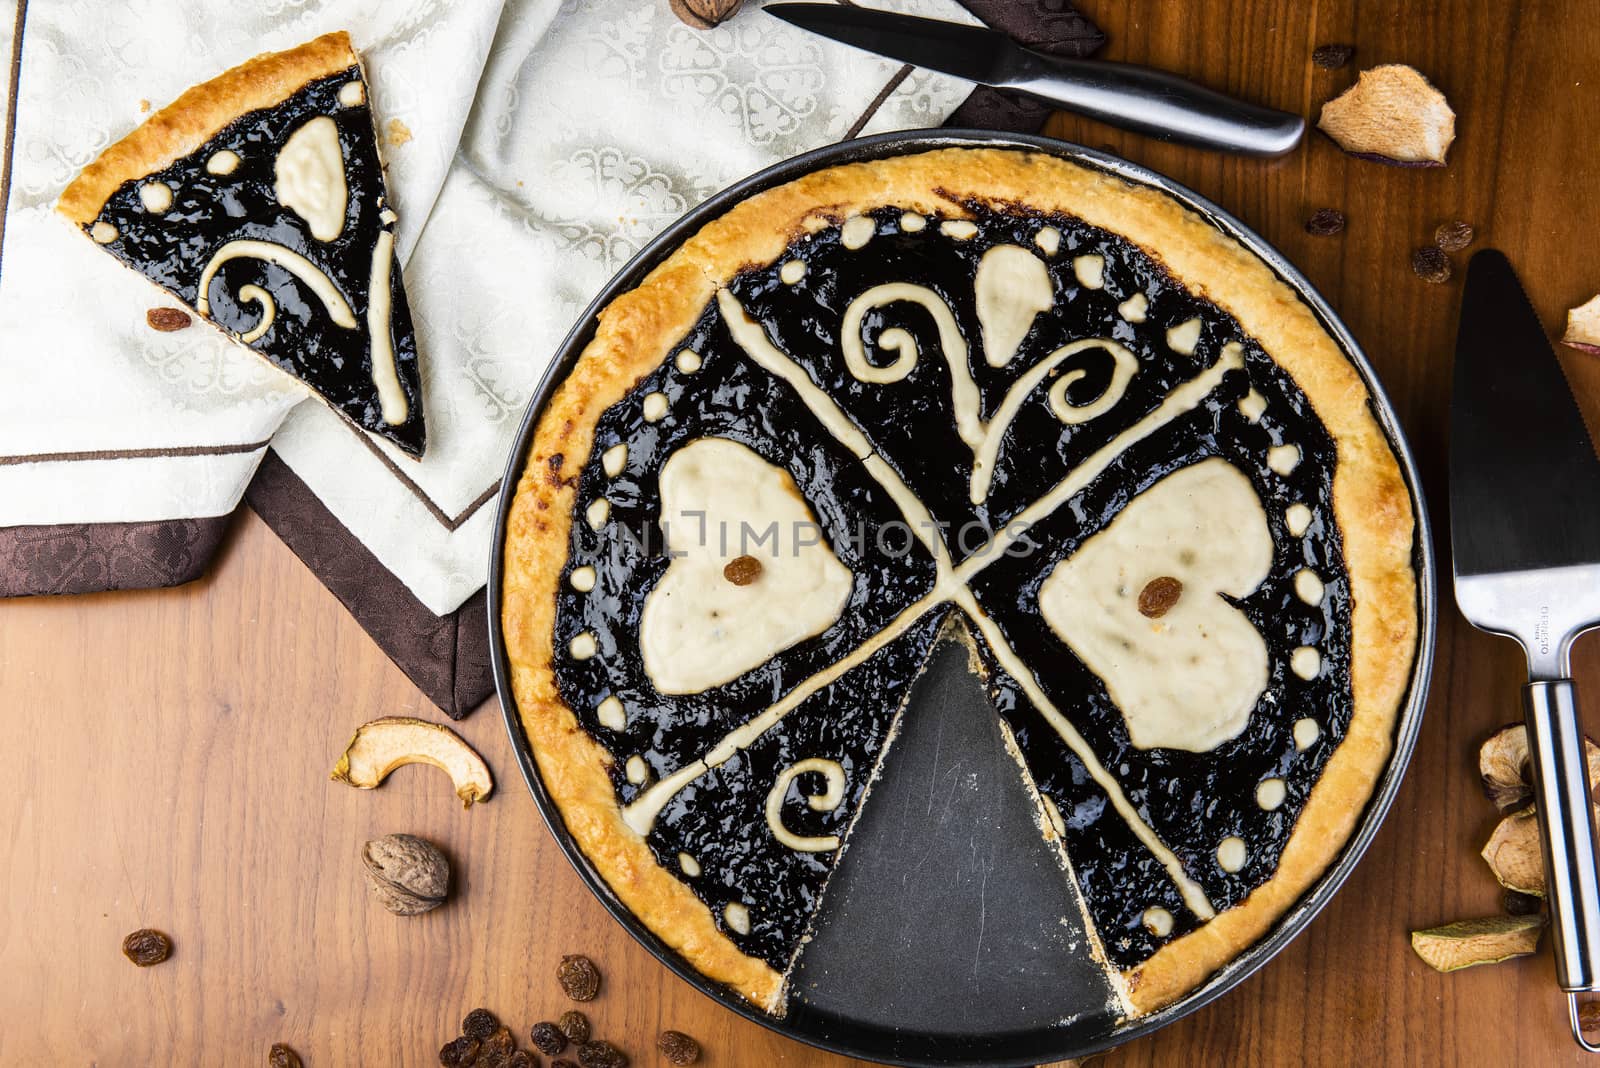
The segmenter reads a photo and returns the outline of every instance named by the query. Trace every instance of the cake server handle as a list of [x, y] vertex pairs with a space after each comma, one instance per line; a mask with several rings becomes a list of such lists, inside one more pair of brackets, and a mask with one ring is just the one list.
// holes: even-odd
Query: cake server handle
[[1570, 679], [1530, 682], [1524, 689], [1526, 720], [1542, 842], [1547, 897], [1555, 942], [1555, 958], [1559, 985], [1567, 994], [1574, 1037], [1585, 1050], [1600, 1052], [1581, 1032], [1575, 994], [1600, 990], [1596, 967], [1600, 959], [1600, 860], [1597, 856], [1593, 803], [1575, 688]]

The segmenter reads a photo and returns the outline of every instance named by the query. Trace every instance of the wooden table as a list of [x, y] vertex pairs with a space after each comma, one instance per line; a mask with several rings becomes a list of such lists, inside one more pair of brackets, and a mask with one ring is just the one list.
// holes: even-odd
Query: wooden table
[[[607, 987], [591, 1010], [599, 1031], [654, 1065], [653, 1035], [671, 1025], [701, 1038], [712, 1065], [843, 1065], [727, 1013], [673, 977], [613, 923], [560, 856], [520, 780], [493, 701], [460, 727], [493, 765], [500, 785], [490, 803], [463, 812], [436, 771], [408, 768], [371, 794], [328, 782], [328, 770], [356, 724], [380, 714], [437, 715], [305, 568], [249, 513], [242, 514], [209, 579], [175, 590], [0, 604], [0, 848], [0, 1064], [260, 1064], [271, 1041], [288, 1041], [313, 1065], [428, 1065], [468, 1009], [485, 1004], [521, 1031], [564, 1007], [552, 971], [562, 953], [586, 951], [604, 967]], [[1084, 1], [1112, 37], [1105, 56], [1178, 70], [1235, 94], [1308, 112], [1353, 81], [1356, 66], [1409, 61], [1446, 92], [1460, 118], [1448, 168], [1405, 171], [1347, 159], [1320, 134], [1286, 159], [1265, 164], [1168, 147], [1061, 116], [1051, 132], [1119, 152], [1177, 178], [1241, 216], [1304, 270], [1360, 338], [1399, 407], [1441, 527], [1447, 387], [1460, 284], [1426, 285], [1410, 272], [1409, 255], [1443, 221], [1464, 219], [1513, 258], [1550, 331], [1559, 333], [1563, 310], [1600, 289], [1600, 153], [1600, 27], [1589, 4], [1416, 4], [1239, 0], [1192, 3]], [[1217, 1005], [1106, 1058], [1108, 1064], [1577, 1063], [1547, 955], [1442, 977], [1408, 950], [1409, 929], [1498, 911], [1499, 891], [1477, 854], [1496, 818], [1476, 785], [1475, 745], [1492, 728], [1517, 716], [1518, 651], [1461, 624], [1445, 591], [1431, 701], [1412, 769], [1378, 840], [1338, 898], [1292, 946]], [[456, 866], [456, 893], [449, 906], [419, 918], [393, 918], [366, 897], [357, 856], [364, 840], [392, 831], [416, 832], [445, 845]], [[168, 964], [140, 971], [119, 955], [121, 937], [144, 924], [170, 931], [178, 949]], [[1566, 352], [1567, 370], [1592, 415], [1600, 415], [1600, 360]], [[1313, 69], [1308, 53], [1323, 42], [1355, 42], [1357, 64], [1336, 73]], [[1307, 236], [1301, 222], [1323, 205], [1346, 210], [1350, 228], [1334, 239]], [[1600, 654], [1580, 645], [1575, 675], [1600, 694]]]

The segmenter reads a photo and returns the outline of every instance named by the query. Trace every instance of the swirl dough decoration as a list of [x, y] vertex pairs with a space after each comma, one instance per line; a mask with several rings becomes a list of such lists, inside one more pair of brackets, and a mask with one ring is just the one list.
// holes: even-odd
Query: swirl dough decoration
[[847, 778], [842, 765], [836, 760], [813, 757], [799, 761], [781, 772], [767, 798], [765, 806], [765, 817], [772, 834], [786, 846], [800, 852], [823, 852], [839, 849], [840, 839], [837, 835], [815, 836], [801, 836], [790, 831], [783, 823], [782, 807], [791, 782], [800, 775], [807, 773], [820, 773], [824, 778], [826, 789], [821, 793], [807, 795], [807, 802], [812, 811], [829, 812], [836, 810], [843, 801]]
[[[860, 294], [848, 306], [841, 325], [841, 348], [846, 365], [857, 381], [888, 385], [904, 379], [915, 368], [921, 353], [910, 331], [895, 326], [878, 334], [877, 347], [895, 358], [887, 364], [874, 364], [868, 357], [861, 330], [867, 313], [895, 302], [910, 302], [930, 313], [938, 330], [940, 353], [949, 368], [953, 412], [958, 434], [975, 454], [968, 494], [975, 505], [986, 500], [991, 487], [1001, 440], [1029, 394], [1067, 358], [1098, 348], [1113, 357], [1112, 377], [1097, 397], [1080, 405], [1068, 399], [1067, 390], [1089, 373], [1080, 367], [1061, 376], [1048, 391], [1050, 410], [1064, 425], [1082, 424], [1105, 413], [1119, 403], [1138, 368], [1137, 358], [1126, 348], [1108, 337], [1079, 340], [1054, 350], [1013, 384], [990, 420], [982, 418], [981, 397], [970, 370], [968, 346], [951, 308], [937, 292], [926, 286], [902, 282], [877, 285]], [[1018, 245], [997, 245], [982, 256], [974, 285], [986, 360], [993, 368], [1009, 365], [1038, 315], [1054, 306], [1054, 290], [1045, 264], [1032, 252]]]

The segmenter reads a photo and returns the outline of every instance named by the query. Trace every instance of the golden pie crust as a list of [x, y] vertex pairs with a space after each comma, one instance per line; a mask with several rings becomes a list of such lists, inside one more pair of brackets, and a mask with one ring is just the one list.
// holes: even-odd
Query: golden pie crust
[[311, 82], [359, 64], [348, 33], [336, 30], [287, 51], [262, 54], [189, 89], [103, 153], [74, 179], [58, 199], [56, 210], [82, 227], [94, 223], [108, 199], [125, 183], [163, 169], [198, 150], [232, 121], [250, 112], [278, 105]]
[[1332, 496], [1350, 582], [1353, 711], [1347, 734], [1325, 767], [1298, 820], [1273, 877], [1238, 904], [1119, 975], [1129, 1014], [1141, 1015], [1178, 999], [1263, 936], [1340, 854], [1390, 757], [1396, 717], [1409, 683], [1419, 632], [1414, 507], [1395, 455], [1371, 411], [1372, 398], [1355, 369], [1309, 307], [1260, 258], [1167, 195], [1049, 155], [1012, 149], [950, 148], [821, 170], [743, 201], [696, 233], [634, 289], [601, 311], [596, 334], [544, 409], [511, 504], [504, 556], [502, 619], [515, 702], [545, 785], [573, 838], [618, 897], [641, 922], [709, 978], [728, 985], [768, 1011], [781, 1011], [784, 977], [722, 935], [709, 908], [674, 875], [658, 866], [645, 840], [624, 824], [608, 770], [612, 757], [585, 733], [557, 690], [552, 645], [558, 581], [566, 561], [579, 468], [587, 461], [599, 417], [672, 354], [720, 288], [745, 267], [773, 264], [796, 238], [883, 206], [951, 218], [970, 217], [969, 205], [1063, 213], [1126, 237], [1195, 293], [1232, 315], [1303, 391], [1338, 448]]

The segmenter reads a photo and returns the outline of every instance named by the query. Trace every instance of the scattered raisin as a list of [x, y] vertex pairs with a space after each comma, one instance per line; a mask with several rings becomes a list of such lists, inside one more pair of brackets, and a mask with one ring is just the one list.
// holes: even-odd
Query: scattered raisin
[[573, 1061], [565, 1059], [558, 1059], [551, 1062], [550, 1068], [578, 1068], [578, 1065]]
[[590, 1024], [587, 1018], [583, 1013], [576, 1010], [570, 1010], [563, 1013], [557, 1021], [557, 1026], [570, 1042], [577, 1045], [583, 1044], [589, 1041], [592, 1033]]
[[439, 1055], [440, 1064], [446, 1068], [466, 1068], [475, 1064], [481, 1046], [477, 1039], [461, 1036], [446, 1044], [441, 1049]]
[[146, 316], [148, 325], [153, 329], [162, 332], [172, 332], [184, 329], [191, 325], [191, 318], [188, 313], [180, 309], [167, 307], [149, 308]]
[[516, 1041], [509, 1028], [502, 1025], [482, 1040], [482, 1050], [479, 1058], [487, 1057], [505, 1059], [516, 1049]]
[[500, 1025], [495, 1015], [485, 1008], [479, 1008], [471, 1011], [464, 1019], [462, 1023], [462, 1032], [465, 1037], [481, 1040], [485, 1039], [496, 1032]]
[[569, 955], [563, 957], [558, 967], [557, 978], [563, 990], [569, 998], [580, 1003], [594, 1000], [599, 991], [601, 977], [598, 969], [590, 959], [581, 955]]
[[723, 573], [726, 580], [737, 586], [748, 586], [759, 578], [763, 569], [760, 560], [750, 555], [742, 555], [728, 562], [724, 568]]
[[1317, 236], [1332, 236], [1342, 232], [1345, 228], [1347, 220], [1345, 214], [1337, 209], [1329, 208], [1320, 208], [1304, 223], [1307, 233]]
[[1471, 244], [1475, 237], [1474, 228], [1469, 224], [1460, 220], [1441, 224], [1435, 231], [1435, 244], [1445, 252], [1461, 251]]
[[1416, 249], [1412, 256], [1412, 267], [1417, 276], [1426, 282], [1438, 284], [1448, 281], [1452, 274], [1452, 268], [1446, 254], [1435, 244]]
[[696, 1063], [699, 1059], [701, 1051], [697, 1041], [684, 1033], [673, 1030], [665, 1030], [659, 1036], [657, 1042], [658, 1049], [662, 1055], [672, 1066], [686, 1066]]
[[561, 1053], [569, 1042], [567, 1036], [556, 1024], [549, 1022], [541, 1022], [533, 1025], [530, 1036], [531, 1044], [541, 1052], [550, 1055]]
[[1169, 576], [1161, 576], [1149, 581], [1138, 596], [1138, 609], [1141, 614], [1149, 618], [1161, 618], [1177, 603], [1183, 591], [1183, 583], [1179, 579]]
[[1342, 68], [1350, 61], [1355, 51], [1354, 46], [1347, 44], [1325, 44], [1315, 48], [1312, 54], [1312, 61], [1319, 68], [1330, 70]]
[[296, 1052], [286, 1045], [279, 1043], [275, 1043], [270, 1047], [268, 1061], [269, 1068], [303, 1068], [303, 1062]]
[[579, 1068], [626, 1068], [629, 1062], [625, 1054], [611, 1043], [601, 1040], [584, 1043], [577, 1051]]
[[517, 1050], [510, 1055], [506, 1063], [507, 1068], [537, 1068], [537, 1063], [531, 1054], [524, 1050]]
[[172, 950], [172, 943], [170, 938], [162, 932], [152, 929], [141, 929], [130, 934], [123, 940], [122, 949], [125, 956], [139, 967], [149, 967], [160, 963], [168, 959]]
[[1532, 915], [1539, 913], [1544, 905], [1540, 897], [1514, 890], [1508, 889], [1503, 894], [1503, 909], [1512, 916]]
[[1600, 1030], [1600, 1002], [1588, 1002], [1579, 1007], [1579, 1026], [1581, 1031], [1590, 1032]]

